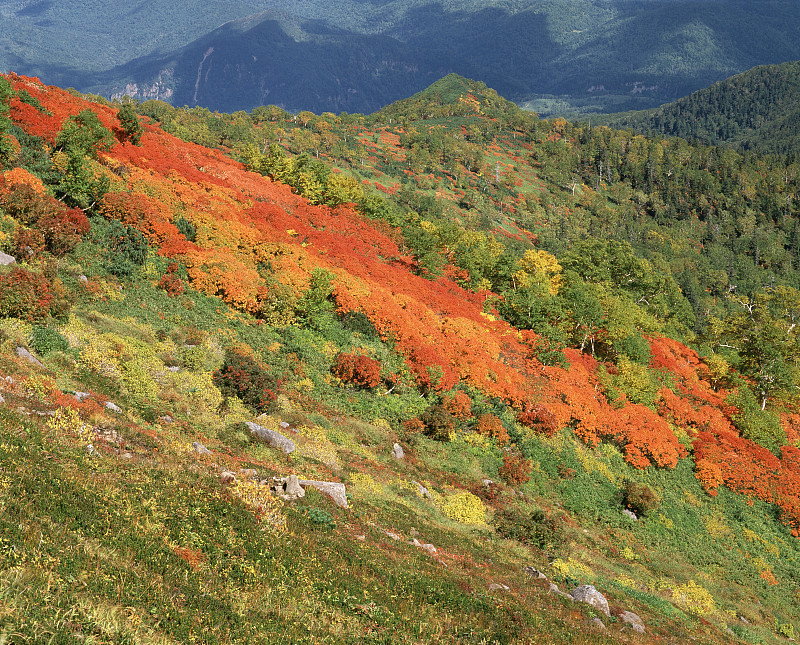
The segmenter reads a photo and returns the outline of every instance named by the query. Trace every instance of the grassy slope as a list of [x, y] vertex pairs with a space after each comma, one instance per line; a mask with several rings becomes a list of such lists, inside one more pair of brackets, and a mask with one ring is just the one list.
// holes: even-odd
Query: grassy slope
[[[389, 363], [395, 351], [369, 331], [332, 316], [323, 329], [265, 324], [193, 289], [174, 299], [155, 287], [168, 262], [155, 254], [128, 279], [108, 275], [101, 218], [79, 248], [59, 262], [59, 275], [76, 300], [69, 320], [48, 325], [70, 344], [54, 350], [39, 344], [44, 370], [13, 356], [17, 344], [30, 344], [35, 328], [14, 318], [1, 320], [0, 384], [0, 450], [3, 455], [0, 622], [11, 641], [73, 642], [79, 636], [101, 642], [397, 642], [521, 643], [698, 641], [724, 643], [727, 624], [746, 642], [773, 642], [798, 619], [790, 595], [797, 581], [798, 547], [767, 505], [722, 490], [717, 498], [707, 497], [694, 476], [692, 459], [683, 459], [675, 470], [635, 470], [608, 443], [592, 450], [574, 441], [568, 429], [548, 439], [519, 427], [518, 445], [534, 466], [529, 483], [503, 485], [487, 499], [488, 517], [505, 507], [527, 512], [539, 507], [556, 520], [564, 537], [537, 548], [504, 539], [486, 524], [459, 524], [442, 513], [443, 501], [467, 487], [480, 492], [484, 476], [497, 480], [504, 449], [468, 433], [447, 444], [403, 436], [398, 421], [420, 412], [427, 403], [407, 380], [390, 395], [343, 386], [329, 377], [333, 353], [357, 347]], [[173, 204], [178, 190], [185, 205], [217, 184], [243, 187], [300, 211], [303, 201], [241, 172], [238, 165], [150, 130], [147, 156], [113, 152], [105, 167], [118, 170], [124, 157], [129, 180], [140, 191], [149, 181], [154, 194]], [[289, 458], [251, 439], [240, 423], [254, 416], [234, 400], [222, 406], [208, 380], [227, 346], [246, 346], [285, 377], [283, 396], [267, 425], [284, 421], [299, 431], [297, 452]], [[222, 469], [256, 468], [262, 477], [295, 473], [308, 478], [337, 478], [347, 484], [353, 506], [345, 512], [314, 492], [293, 506], [262, 496], [260, 506], [242, 502], [246, 490], [219, 484]], [[615, 610], [630, 609], [645, 618], [648, 636], [634, 636], [611, 619], [609, 636], [590, 631], [591, 610], [553, 596], [521, 571], [524, 565], [536, 566], [566, 589], [590, 581], [603, 591]], [[636, 525], [622, 515], [618, 492], [625, 477], [651, 485], [661, 503]], [[55, 423], [49, 412], [66, 407], [78, 408], [80, 420]], [[439, 550], [434, 557], [407, 543], [416, 533]], [[400, 463], [389, 457], [390, 446], [401, 438], [408, 456]], [[408, 482], [423, 481], [434, 493], [434, 500], [421, 499]], [[189, 450], [192, 441], [202, 441], [214, 454], [202, 458]], [[48, 107], [74, 100], [52, 88]], [[70, 393], [89, 390], [93, 397], [78, 406]], [[101, 405], [110, 398], [124, 409], [117, 415]], [[491, 410], [492, 400], [473, 392], [477, 404]], [[511, 591], [489, 592], [491, 582], [507, 584]], [[205, 185], [188, 176], [207, 176]]]

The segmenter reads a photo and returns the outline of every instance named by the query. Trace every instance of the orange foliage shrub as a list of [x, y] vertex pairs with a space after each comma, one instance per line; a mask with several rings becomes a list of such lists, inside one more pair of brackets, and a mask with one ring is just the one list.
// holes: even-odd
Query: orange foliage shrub
[[532, 467], [530, 461], [521, 455], [515, 455], [505, 454], [503, 460], [503, 464], [498, 471], [500, 475], [508, 484], [517, 485], [525, 483], [530, 480], [530, 474]]
[[460, 421], [465, 421], [471, 417], [471, 413], [472, 399], [465, 393], [459, 390], [455, 392], [450, 396], [444, 398], [443, 405], [451, 415]]
[[480, 434], [495, 439], [499, 445], [506, 444], [509, 440], [509, 435], [502, 422], [496, 415], [486, 413], [480, 416], [477, 424], [476, 431]]
[[371, 388], [380, 384], [380, 362], [360, 354], [354, 354], [338, 353], [334, 360], [334, 364], [332, 368], [333, 373], [344, 382], [366, 388]]

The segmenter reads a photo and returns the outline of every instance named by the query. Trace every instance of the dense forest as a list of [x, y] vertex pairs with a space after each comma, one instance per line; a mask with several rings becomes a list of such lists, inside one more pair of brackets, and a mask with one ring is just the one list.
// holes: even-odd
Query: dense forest
[[729, 146], [742, 150], [756, 150], [795, 157], [800, 151], [800, 62], [790, 62], [785, 64], [758, 67], [715, 84], [656, 110], [592, 118], [592, 122], [694, 140], [708, 144]]
[[[521, 110], [484, 84], [453, 75], [373, 114], [289, 112], [273, 105], [227, 114], [151, 101], [113, 103], [10, 74], [0, 79], [0, 249], [0, 413], [2, 534], [3, 636], [12, 642], [79, 635], [109, 642], [433, 642], [480, 643], [689, 641], [774, 643], [796, 635], [800, 516], [799, 316], [798, 164], [794, 160], [540, 117]], [[609, 599], [607, 611], [553, 593], [551, 581], [566, 590], [591, 583]], [[302, 498], [273, 495], [274, 475], [306, 482]], [[314, 486], [323, 483], [347, 486], [336, 503]], [[630, 613], [644, 616], [645, 636], [633, 635]], [[285, 433], [282, 449], [264, 442], [269, 433]]]

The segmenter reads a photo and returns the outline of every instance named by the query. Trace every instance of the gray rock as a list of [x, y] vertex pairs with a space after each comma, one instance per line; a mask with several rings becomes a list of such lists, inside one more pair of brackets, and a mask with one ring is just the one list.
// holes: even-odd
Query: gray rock
[[257, 480], [258, 474], [256, 470], [251, 468], [246, 469], [239, 469], [239, 477], [243, 480], [251, 480], [249, 481]]
[[606, 598], [592, 585], [581, 585], [572, 591], [571, 595], [575, 601], [588, 603], [608, 616], [611, 616]]
[[5, 400], [1, 393], [0, 395], [0, 404], [4, 404], [5, 402]]
[[287, 500], [293, 500], [301, 498], [305, 496], [305, 489], [300, 484], [297, 475], [290, 475], [286, 480], [283, 486], [283, 498]]
[[529, 566], [524, 566], [523, 570], [527, 575], [536, 579], [542, 579], [546, 580], [547, 578], [545, 574], [533, 567]]
[[634, 631], [641, 634], [645, 633], [645, 627], [641, 618], [635, 613], [628, 611], [624, 611], [618, 614], [618, 615], [624, 624], [629, 624]]
[[412, 481], [413, 484], [417, 486], [419, 495], [423, 497], [424, 498], [428, 499], [431, 497], [430, 493], [427, 488], [426, 488], [418, 482], [416, 481]]
[[601, 631], [607, 631], [607, 629], [605, 625], [599, 618], [596, 617], [592, 619], [591, 623], [592, 627]]
[[398, 541], [401, 539], [401, 535], [398, 534], [392, 531], [387, 530], [383, 530], [384, 534], [392, 539], [396, 541]]
[[34, 365], [38, 367], [43, 367], [42, 363], [25, 348], [20, 346], [16, 347], [16, 353], [19, 357], [24, 358], [29, 362]]
[[413, 539], [409, 541], [409, 545], [410, 544], [413, 546], [420, 548], [422, 547], [422, 545], [417, 538], [411, 538]]
[[276, 431], [270, 430], [252, 422], [246, 422], [246, 424], [252, 434], [264, 440], [273, 447], [281, 450], [286, 454], [290, 454], [295, 450], [296, 446], [294, 442]]
[[623, 509], [622, 513], [634, 521], [638, 521], [638, 517], [635, 513], [628, 509]]
[[125, 452], [120, 455], [120, 458], [124, 460], [129, 460], [133, 458], [133, 455], [129, 452]]
[[232, 472], [227, 470], [223, 470], [220, 475], [220, 479], [223, 484], [228, 484], [232, 483], [236, 481], [236, 475]]
[[192, 449], [197, 453], [203, 455], [208, 455], [212, 454], [210, 450], [205, 447], [202, 443], [196, 441], [192, 443]]
[[78, 276], [78, 280], [82, 282], [87, 283], [88, 281], [88, 277], [82, 274]]
[[114, 403], [110, 401], [105, 402], [105, 407], [110, 410], [118, 414], [122, 413], [122, 409]]
[[180, 367], [178, 366], [168, 366], [167, 369], [168, 371], [173, 372], [178, 372], [180, 371]]
[[404, 452], [402, 447], [398, 443], [394, 443], [392, 450], [392, 456], [394, 459], [401, 460], [404, 458]]
[[435, 555], [439, 552], [438, 551], [434, 545], [429, 543], [421, 544], [421, 548], [426, 551], [431, 555]]
[[159, 417], [159, 420], [163, 422], [164, 423], [170, 424], [174, 422], [174, 420], [170, 415], [167, 415]]
[[98, 453], [94, 447], [90, 442], [86, 447], [86, 452], [91, 456], [97, 455]]
[[[339, 506], [346, 509], [348, 506], [346, 495], [346, 488], [344, 484], [335, 482], [327, 482], [311, 480], [300, 480], [299, 485], [305, 489], [311, 487], [328, 496]], [[292, 450], [294, 449], [294, 445], [291, 441], [292, 445]]]
[[91, 397], [91, 393], [87, 392], [81, 392], [77, 391], [73, 393], [73, 397], [79, 402], [82, 402]]
[[0, 265], [4, 265], [3, 266], [12, 264], [16, 262], [15, 258], [12, 256], [0, 251]]
[[482, 479], [482, 484], [483, 486], [488, 488], [494, 484], [493, 480], [487, 478], [483, 478], [485, 479]]
[[510, 591], [510, 589], [507, 585], [500, 583], [489, 583], [488, 589], [490, 592], [495, 591]]

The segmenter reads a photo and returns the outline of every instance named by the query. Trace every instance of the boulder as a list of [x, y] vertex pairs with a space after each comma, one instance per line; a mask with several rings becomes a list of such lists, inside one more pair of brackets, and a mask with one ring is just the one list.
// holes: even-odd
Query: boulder
[[590, 623], [592, 627], [600, 631], [607, 631], [607, 629], [605, 625], [599, 618], [596, 617], [592, 619], [591, 623]]
[[608, 616], [610, 616], [608, 603], [605, 597], [592, 585], [581, 585], [572, 591], [571, 595], [575, 601], [588, 603]]
[[114, 403], [110, 401], [106, 401], [105, 403], [105, 407], [110, 410], [118, 414], [122, 413], [122, 409]]
[[239, 477], [243, 480], [251, 480], [249, 481], [257, 480], [258, 474], [256, 470], [251, 468], [245, 469], [239, 469]]
[[265, 428], [253, 422], [246, 422], [247, 427], [250, 429], [251, 434], [256, 436], [266, 441], [272, 447], [280, 449], [286, 454], [290, 454], [295, 450], [296, 446], [294, 442], [278, 432]]
[[429, 543], [425, 543], [421, 545], [421, 548], [426, 551], [431, 555], [435, 555], [439, 552], [438, 551], [434, 545]]
[[43, 367], [42, 363], [25, 348], [20, 346], [16, 347], [16, 354], [20, 357], [25, 359], [32, 364], [38, 367]]
[[418, 482], [417, 481], [413, 481], [412, 483], [417, 486], [418, 492], [418, 493], [421, 497], [426, 498], [426, 499], [431, 497], [430, 493], [427, 489], [427, 488], [422, 485]]
[[91, 397], [91, 393], [87, 392], [81, 392], [77, 391], [73, 393], [73, 397], [79, 402], [82, 402]]
[[158, 419], [164, 423], [168, 424], [172, 424], [174, 421], [173, 416], [172, 418], [170, 415], [160, 416]]
[[642, 619], [635, 613], [628, 611], [624, 611], [618, 614], [618, 615], [624, 624], [629, 624], [634, 631], [641, 634], [645, 633], [645, 628]]
[[290, 475], [286, 480], [283, 486], [283, 498], [288, 501], [301, 498], [305, 496], [305, 489], [300, 484], [297, 475]]
[[507, 585], [500, 583], [490, 583], [487, 589], [491, 592], [496, 591], [510, 591], [510, 589]]
[[[335, 482], [329, 482], [310, 480], [300, 480], [299, 485], [305, 489], [311, 487], [328, 496], [339, 506], [343, 508], [348, 508], [348, 504], [346, 496], [346, 488], [344, 484]], [[294, 445], [291, 441], [292, 445], [292, 450], [294, 449]]]
[[12, 256], [0, 251], [0, 265], [4, 265], [3, 266], [12, 264], [16, 262], [15, 258]]
[[192, 443], [192, 450], [197, 453], [203, 455], [208, 455], [212, 454], [210, 450], [205, 447], [202, 443], [196, 441]]
[[634, 521], [638, 521], [638, 518], [636, 514], [632, 511], [628, 509], [623, 509], [622, 513]]
[[392, 456], [394, 459], [401, 460], [404, 458], [404, 452], [402, 447], [398, 443], [394, 443], [392, 450]]
[[221, 482], [224, 484], [228, 484], [232, 483], [236, 481], [236, 475], [232, 472], [227, 470], [223, 470], [220, 475]]
[[532, 566], [524, 566], [523, 570], [527, 575], [536, 579], [547, 579], [546, 575]]

